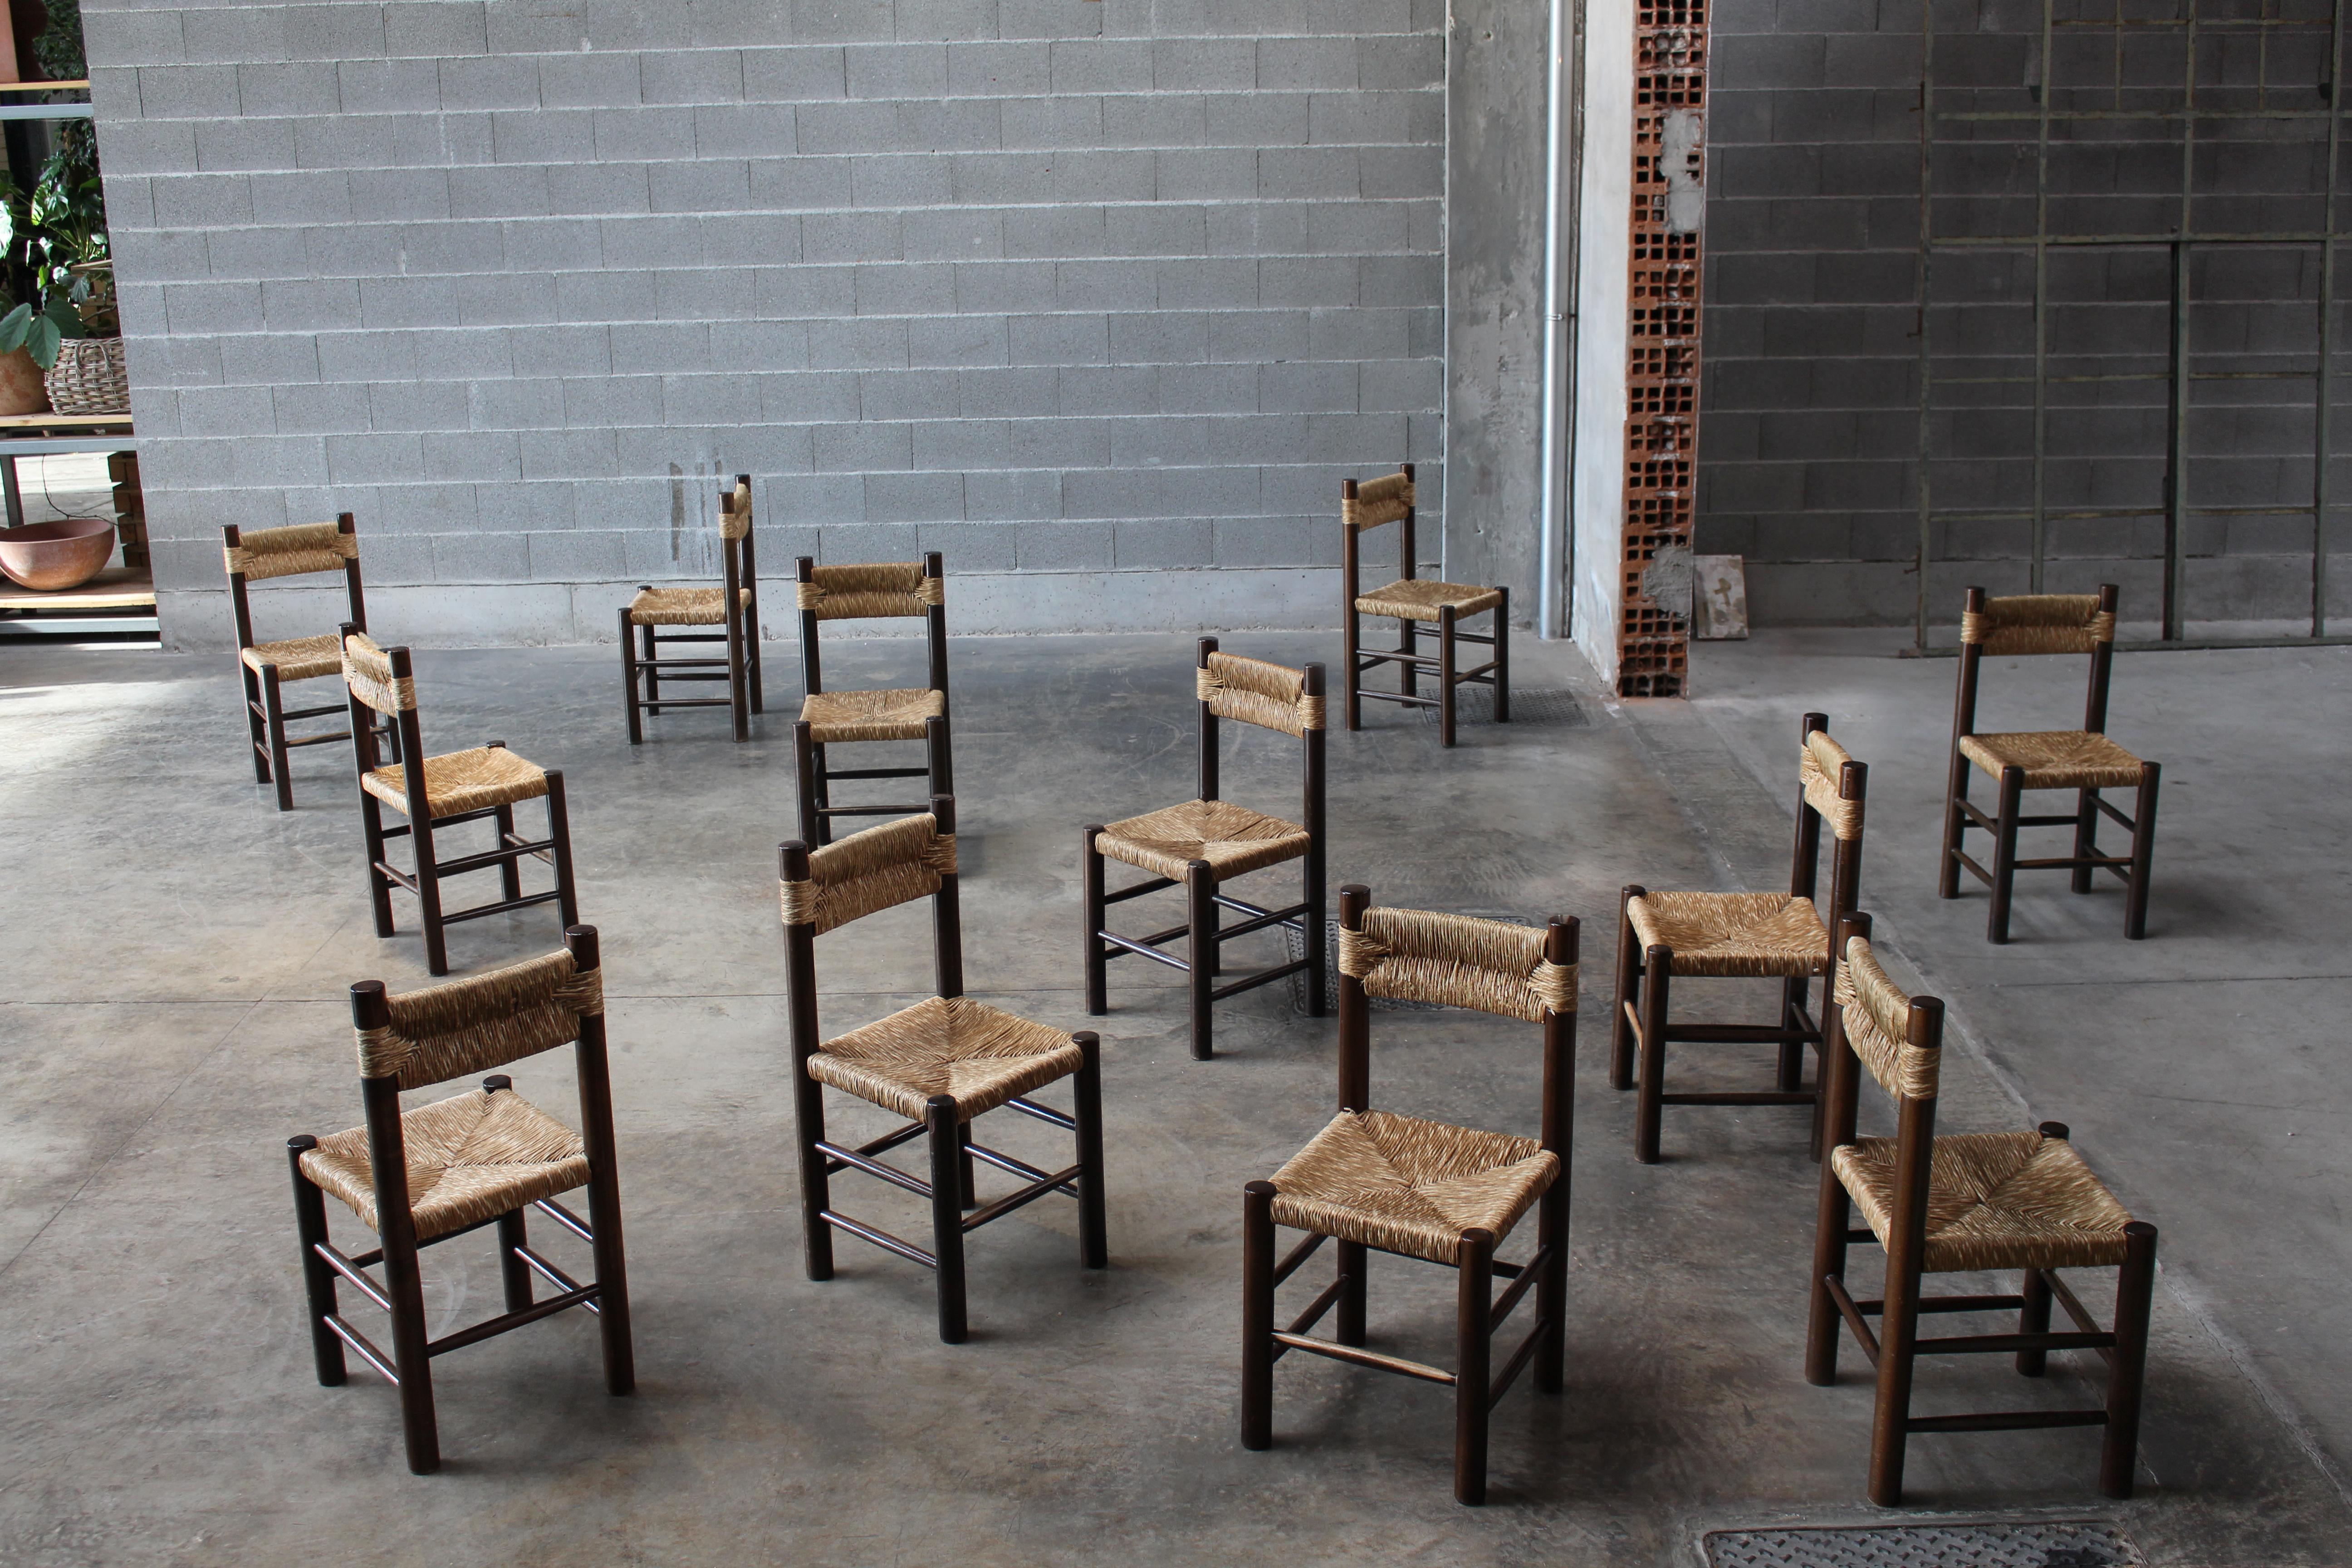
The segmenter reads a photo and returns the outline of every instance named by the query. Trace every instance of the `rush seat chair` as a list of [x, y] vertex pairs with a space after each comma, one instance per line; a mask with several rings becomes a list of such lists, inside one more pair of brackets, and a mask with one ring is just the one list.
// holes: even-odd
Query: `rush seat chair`
[[[723, 584], [717, 586], [641, 587], [621, 614], [620, 634], [630, 743], [643, 742], [642, 715], [673, 708], [726, 707], [730, 710], [736, 741], [749, 740], [751, 716], [764, 711], [751, 476], [743, 473], [719, 500]], [[704, 682], [725, 680], [730, 690], [726, 698], [663, 698], [659, 691], [662, 680]], [[659, 656], [661, 644], [724, 642], [725, 656]], [[719, 627], [714, 631], [667, 630], [664, 627]]]
[[[815, 847], [832, 842], [835, 817], [912, 815], [925, 809], [921, 805], [835, 805], [832, 795], [835, 781], [925, 778], [927, 796], [952, 794], [942, 555], [932, 551], [920, 562], [818, 566], [809, 556], [796, 559], [796, 589], [805, 696], [794, 735], [801, 839]], [[827, 690], [823, 680], [818, 626], [827, 620], [919, 617], [925, 621], [929, 680], [923, 688]], [[827, 747], [877, 742], [923, 742], [926, 751], [924, 766], [846, 769], [831, 767]]]
[[[1465, 684], [1486, 685], [1492, 691], [1492, 713], [1496, 723], [1509, 721], [1508, 589], [1467, 585], [1416, 577], [1414, 468], [1407, 463], [1398, 472], [1368, 481], [1342, 480], [1342, 502], [1345, 647], [1343, 678], [1347, 729], [1360, 729], [1360, 703], [1366, 699], [1438, 710], [1442, 745], [1454, 746], [1457, 690]], [[1368, 592], [1360, 584], [1360, 552], [1362, 534], [1399, 522], [1400, 577]], [[1360, 619], [1366, 615], [1398, 621], [1399, 641], [1395, 650], [1364, 650]], [[1366, 689], [1361, 678], [1386, 664], [1399, 666], [1400, 689], [1392, 692]], [[1466, 670], [1460, 667], [1458, 643], [1491, 647], [1492, 660]], [[1457, 622], [1492, 611], [1489, 634], [1478, 635], [1458, 629]], [[1433, 625], [1439, 647], [1434, 658], [1418, 651], [1421, 623]], [[1437, 696], [1420, 696], [1417, 678], [1424, 672], [1436, 678]]]
[[261, 642], [256, 638], [248, 586], [251, 582], [334, 573], [341, 576], [349, 623], [364, 632], [365, 614], [358, 542], [352, 513], [345, 512], [331, 523], [303, 524], [247, 532], [232, 524], [223, 529], [224, 547], [257, 782], [274, 784], [278, 809], [289, 812], [294, 805], [288, 760], [289, 750], [349, 739], [347, 731], [289, 736], [289, 721], [347, 712], [342, 702], [288, 710], [282, 689], [288, 684], [341, 674], [340, 637], [326, 634]]
[[[1339, 1114], [1271, 1178], [1244, 1187], [1243, 1444], [1252, 1450], [1272, 1446], [1274, 1366], [1292, 1349], [1454, 1389], [1454, 1497], [1465, 1505], [1486, 1501], [1489, 1413], [1530, 1362], [1538, 1391], [1558, 1394], [1563, 1384], [1578, 955], [1578, 922], [1556, 918], [1540, 929], [1457, 915], [1372, 908], [1368, 889], [1353, 884], [1340, 889]], [[1543, 1070], [1539, 1139], [1493, 1132], [1376, 1109], [1370, 1085], [1369, 1001], [1373, 996], [1472, 1009], [1541, 1026]], [[1368, 1348], [1366, 1262], [1372, 1250], [1456, 1269], [1456, 1365], [1451, 1372]], [[1286, 1328], [1276, 1327], [1276, 1291], [1328, 1239], [1338, 1241], [1336, 1277]], [[1492, 1365], [1493, 1336], [1532, 1289], [1538, 1319], [1497, 1373]], [[1498, 1261], [1495, 1253], [1531, 1207], [1538, 1212], [1535, 1249], [1524, 1263]], [[1276, 1263], [1276, 1227], [1305, 1230], [1307, 1237]], [[1335, 1338], [1314, 1338], [1308, 1331], [1336, 1307]]]

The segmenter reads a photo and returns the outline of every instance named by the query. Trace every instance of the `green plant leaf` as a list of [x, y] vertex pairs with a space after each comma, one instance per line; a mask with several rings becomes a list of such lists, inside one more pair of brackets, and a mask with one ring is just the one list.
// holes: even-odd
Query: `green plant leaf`
[[35, 320], [26, 346], [37, 364], [45, 370], [55, 367], [59, 355], [62, 335], [56, 322], [45, 315]]
[[13, 353], [25, 346], [34, 318], [30, 304], [19, 304], [4, 318], [0, 318], [0, 353]]

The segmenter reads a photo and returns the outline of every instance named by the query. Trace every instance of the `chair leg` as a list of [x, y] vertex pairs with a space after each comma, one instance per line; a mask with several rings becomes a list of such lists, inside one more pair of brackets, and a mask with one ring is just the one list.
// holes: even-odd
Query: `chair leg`
[[1448, 749], [1455, 746], [1455, 723], [1457, 701], [1457, 659], [1454, 615], [1452, 605], [1441, 605], [1438, 628], [1439, 648], [1439, 685], [1441, 745]]
[[1476, 1506], [1486, 1501], [1490, 1398], [1493, 1235], [1475, 1227], [1463, 1234], [1458, 1279], [1455, 1462], [1454, 1494], [1459, 1504]]
[[1644, 957], [1645, 984], [1640, 1009], [1641, 1065], [1637, 1087], [1635, 1152], [1639, 1163], [1654, 1163], [1660, 1160], [1664, 1088], [1672, 952], [1662, 945], [1649, 948]]
[[633, 745], [642, 744], [643, 739], [639, 699], [638, 665], [635, 654], [635, 637], [625, 605], [619, 612], [620, 629], [619, 641], [625, 677], [625, 697], [628, 742]]
[[1846, 1268], [1851, 1203], [1843, 1184], [1826, 1163], [1821, 1172], [1805, 1360], [1805, 1376], [1809, 1384], [1827, 1387], [1836, 1383], [1838, 1352], [1844, 1325], [1826, 1281], [1833, 1278], [1843, 1282]]
[[1417, 624], [1409, 617], [1400, 618], [1398, 651], [1409, 658], [1399, 663], [1401, 694], [1410, 697], [1418, 696], [1417, 669], [1409, 658], [1417, 654], [1418, 636]]
[[1097, 836], [1103, 830], [1101, 825], [1089, 825], [1082, 829], [1082, 910], [1085, 931], [1083, 952], [1084, 1005], [1087, 1015], [1099, 1017], [1107, 1013], [1107, 951], [1101, 935], [1105, 922], [1105, 861], [1097, 847]]
[[1108, 1267], [1106, 1178], [1101, 1113], [1099, 1038], [1092, 1031], [1080, 1031], [1072, 1036], [1083, 1057], [1073, 1085], [1079, 1198], [1079, 1228], [1082, 1262], [1089, 1269]]
[[953, 795], [954, 789], [951, 748], [950, 721], [944, 716], [925, 721], [926, 765], [931, 795]]
[[961, 1120], [953, 1096], [942, 1094], [929, 1098], [926, 1118], [930, 1161], [929, 1173], [937, 1281], [939, 1330], [942, 1343], [964, 1343], [968, 1334], [963, 1242], [963, 1215], [960, 1200], [961, 1145], [957, 1132]]
[[1493, 678], [1493, 717], [1497, 723], [1509, 722], [1509, 673], [1508, 652], [1509, 630], [1508, 589], [1505, 587], [1498, 590], [1504, 596], [1492, 614], [1494, 662]]
[[1621, 891], [1621, 911], [1616, 969], [1616, 991], [1612, 1012], [1612, 1051], [1610, 1080], [1612, 1088], [1622, 1092], [1633, 1087], [1635, 1033], [1626, 1008], [1640, 1006], [1642, 980], [1641, 950], [1627, 910], [1633, 898], [1641, 896], [1641, 889], [1630, 886]]
[[1884, 1295], [1868, 1489], [1871, 1500], [1882, 1507], [1898, 1507], [1902, 1499], [1908, 1418], [1916, 1353], [1920, 1279], [1916, 1267], [1899, 1267], [1890, 1255]]
[[1188, 967], [1191, 1049], [1195, 1060], [1211, 1060], [1213, 1050], [1211, 1014], [1214, 975], [1219, 957], [1214, 873], [1207, 862], [1197, 860], [1189, 863], [1185, 882], [1188, 902]]
[[739, 605], [730, 607], [725, 621], [725, 628], [730, 712], [735, 740], [740, 743], [750, 739], [750, 713], [748, 679], [741, 613]]
[[1988, 940], [1998, 945], [2009, 942], [2009, 927], [2017, 856], [2018, 819], [2021, 812], [2023, 771], [2013, 766], [2002, 770], [1996, 822], [1991, 894], [1988, 920]]
[[1243, 1241], [1244, 1259], [1242, 1440], [1244, 1448], [1262, 1451], [1271, 1447], [1275, 1294], [1275, 1229], [1271, 1209], [1277, 1190], [1267, 1181], [1252, 1181], [1244, 1187]]
[[411, 822], [411, 838], [420, 907], [420, 921], [425, 938], [429, 974], [439, 976], [448, 972], [445, 931], [437, 878], [437, 863], [430, 817]]
[[2145, 763], [2138, 788], [2127, 889], [2126, 935], [2128, 940], [2142, 940], [2146, 937], [2147, 915], [2160, 767], [2157, 763]]
[[[1776, 1072], [1776, 1089], [1780, 1092], [1793, 1092], [1801, 1087], [1805, 1041], [1793, 1039], [1781, 1042], [1779, 1047]], [[1796, 1020], [1809, 998], [1809, 982], [1802, 978], [1788, 978], [1784, 980], [1780, 1025], [1785, 1029], [1797, 1028]]]
[[2153, 1226], [2136, 1220], [2126, 1225], [2126, 1257], [2118, 1272], [2115, 1326], [2116, 1344], [2107, 1389], [2105, 1434], [2102, 1457], [2101, 1490], [2110, 1499], [2124, 1500], [2132, 1496], [2151, 1310], [2158, 1232]]
[[1563, 1391], [1564, 1380], [1569, 1223], [1567, 1176], [1564, 1161], [1562, 1175], [1545, 1194], [1538, 1209], [1538, 1241], [1551, 1251], [1536, 1288], [1540, 1337], [1530, 1371], [1538, 1392], [1557, 1394]]
[[1967, 819], [1962, 808], [1969, 789], [1971, 764], [1955, 745], [1948, 773], [1947, 803], [1938, 874], [1937, 897], [1948, 900], [1958, 897], [1961, 868], [1959, 858]]
[[813, 743], [811, 749], [812, 760], [814, 837], [809, 841], [818, 847], [829, 846], [833, 841], [834, 829], [830, 816], [829, 773], [825, 746], [821, 743]]
[[960, 1207], [968, 1211], [978, 1207], [975, 1162], [971, 1151], [972, 1141], [971, 1123], [965, 1121], [960, 1124], [957, 1134], [959, 1145], [958, 1193]]
[[1343, 617], [1343, 708], [1345, 728], [1352, 732], [1360, 729], [1360, 616], [1350, 598]]
[[829, 1178], [826, 1158], [817, 1145], [826, 1137], [822, 1087], [807, 1077], [804, 1068], [794, 1073], [793, 1092], [803, 1227], [805, 1269], [811, 1281], [831, 1280], [835, 1271], [831, 1226], [824, 1216], [829, 1209]]
[[1303, 862], [1305, 911], [1303, 942], [1307, 967], [1305, 971], [1309, 1016], [1323, 1017], [1327, 1010], [1328, 967], [1326, 896], [1320, 855], [1309, 854]]
[[278, 809], [284, 812], [293, 810], [293, 805], [281, 687], [277, 667], [266, 666], [261, 674], [270, 766], [274, 780]]
[[561, 923], [567, 928], [579, 922], [575, 874], [569, 832], [567, 797], [561, 770], [550, 770], [546, 775], [548, 786], [547, 807]]
[[658, 648], [658, 637], [655, 626], [646, 625], [639, 628], [641, 638], [640, 664], [642, 668], [645, 690], [645, 700], [648, 705], [659, 700]]
[[608, 1393], [616, 1396], [631, 1394], [635, 1387], [633, 1336], [616, 1173], [608, 1157], [592, 1165], [589, 1195], [593, 1253], [599, 1292], [599, 1321]]
[[[2048, 1278], [2039, 1268], [2029, 1268], [2024, 1270], [2021, 1294], [2023, 1298], [2019, 1318], [2018, 1331], [2021, 1334], [2041, 1334], [2048, 1332], [2052, 1315], [2053, 1295]], [[2038, 1378], [2046, 1373], [2047, 1354], [2046, 1351], [2029, 1350], [2017, 1352], [2014, 1363], [2016, 1370], [2022, 1375]]]
[[532, 1304], [531, 1271], [518, 1251], [529, 1245], [525, 1213], [519, 1208], [497, 1216], [498, 1241], [504, 1301], [508, 1311], [521, 1311]]
[[[2096, 855], [2096, 837], [2100, 814], [2098, 805], [2099, 791], [2085, 789], [2078, 792], [2077, 826], [2073, 855], [2079, 861]], [[2072, 876], [2072, 890], [2078, 895], [2090, 893], [2093, 889], [2095, 867], [2085, 864], [2074, 867]]]
[[391, 893], [394, 884], [379, 868], [387, 854], [382, 822], [382, 806], [375, 796], [362, 793], [360, 802], [370, 896], [378, 938], [390, 938], [395, 934]]
[[803, 721], [794, 724], [794, 762], [800, 837], [804, 844], [814, 847], [820, 843], [815, 752], [809, 724]]
[[[498, 847], [501, 851], [512, 848], [517, 837], [513, 810], [510, 804], [501, 804], [495, 810], [494, 822], [498, 838]], [[521, 898], [520, 865], [518, 858], [502, 861], [499, 868], [503, 900], [511, 900]]]
[[761, 628], [755, 615], [746, 613], [744, 631], [750, 711], [758, 716], [764, 713], [763, 683], [761, 652]]
[[257, 783], [272, 783], [269, 761], [268, 731], [264, 715], [256, 709], [263, 701], [258, 674], [240, 658], [239, 667], [246, 696], [246, 711], [249, 732], [250, 754]]
[[425, 1320], [417, 1260], [412, 1248], [398, 1254], [387, 1247], [383, 1261], [391, 1313], [394, 1361], [409, 1468], [415, 1474], [433, 1474], [440, 1466]]
[[342, 1341], [328, 1327], [326, 1320], [338, 1312], [336, 1275], [316, 1248], [329, 1240], [322, 1193], [301, 1170], [300, 1155], [318, 1145], [315, 1136], [300, 1135], [288, 1140], [298, 1231], [300, 1246], [307, 1309], [319, 1381], [324, 1386], [342, 1385], [347, 1373]]
[[1359, 1347], [1365, 1345], [1367, 1333], [1368, 1266], [1369, 1250], [1363, 1244], [1342, 1241], [1337, 1243], [1337, 1272], [1342, 1283], [1336, 1304], [1335, 1338], [1341, 1344]]

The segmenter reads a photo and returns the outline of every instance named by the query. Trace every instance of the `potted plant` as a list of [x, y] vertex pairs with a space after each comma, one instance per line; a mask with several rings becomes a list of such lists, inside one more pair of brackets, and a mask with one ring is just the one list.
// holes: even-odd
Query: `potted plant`
[[0, 320], [0, 355], [24, 350], [44, 372], [49, 402], [60, 414], [127, 414], [128, 392], [101, 185], [87, 121], [69, 121], [32, 191], [5, 203], [8, 268], [25, 280], [18, 305]]

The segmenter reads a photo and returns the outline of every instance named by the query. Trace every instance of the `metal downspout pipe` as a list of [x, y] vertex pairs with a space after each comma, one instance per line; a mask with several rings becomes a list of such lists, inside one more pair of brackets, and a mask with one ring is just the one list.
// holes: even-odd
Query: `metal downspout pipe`
[[1579, 33], [1574, 0], [1550, 0], [1549, 110], [1547, 153], [1548, 190], [1545, 235], [1545, 318], [1539, 522], [1539, 577], [1536, 626], [1539, 638], [1551, 641], [1569, 634], [1569, 578], [1573, 566], [1570, 525], [1571, 376], [1576, 199], [1572, 135], [1575, 79], [1570, 68]]

